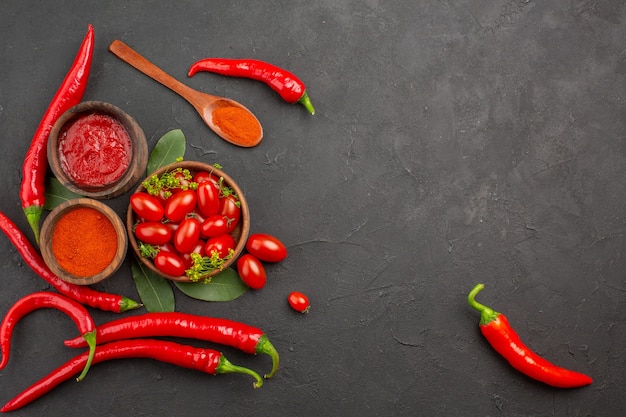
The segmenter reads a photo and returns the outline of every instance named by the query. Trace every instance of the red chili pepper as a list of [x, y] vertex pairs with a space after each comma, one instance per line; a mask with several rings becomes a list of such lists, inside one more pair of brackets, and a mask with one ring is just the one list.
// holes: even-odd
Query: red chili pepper
[[[177, 312], [156, 312], [128, 317], [124, 317], [98, 326], [97, 331], [97, 340], [101, 343], [130, 338], [164, 336], [189, 338], [217, 343], [233, 347], [250, 354], [268, 354], [272, 359], [273, 365], [270, 373], [264, 376], [269, 379], [276, 373], [279, 363], [279, 354], [262, 330], [246, 324], [221, 318], [215, 318]], [[65, 341], [66, 345], [72, 347], [81, 347], [85, 345], [79, 337]]]
[[193, 63], [188, 72], [188, 76], [191, 77], [199, 71], [206, 71], [223, 75], [246, 78], [264, 82], [280, 95], [287, 103], [300, 103], [313, 115], [315, 110], [311, 102], [303, 82], [294, 74], [284, 69], [263, 61], [250, 59], [206, 58]]
[[[256, 389], [262, 386], [263, 380], [257, 373], [250, 369], [232, 364], [219, 352], [215, 350], [184, 345], [169, 341], [148, 339], [131, 339], [99, 345], [93, 360], [94, 365], [108, 360], [134, 358], [148, 358], [182, 367], [196, 370], [213, 375], [231, 373], [238, 373], [250, 375], [256, 380], [253, 385]], [[63, 382], [69, 379], [77, 370], [84, 366], [88, 356], [84, 352], [62, 365], [15, 397], [1, 408], [0, 412], [7, 412], [17, 410], [45, 394]]]
[[57, 119], [67, 110], [80, 102], [84, 93], [90, 71], [94, 46], [94, 31], [92, 25], [89, 25], [87, 33], [71, 67], [48, 107], [33, 137], [22, 167], [22, 178], [20, 194], [23, 210], [34, 233], [37, 244], [39, 243], [39, 222], [42, 214], [45, 201], [45, 183], [48, 164], [47, 155], [47, 145], [49, 133]]
[[87, 286], [82, 286], [69, 283], [61, 279], [53, 273], [45, 263], [40, 254], [23, 233], [4, 213], [0, 212], [0, 230], [6, 235], [16, 248], [24, 260], [36, 273], [50, 284], [60, 293], [83, 304], [106, 311], [110, 311], [118, 313], [137, 308], [141, 306], [141, 304], [124, 296], [106, 293], [94, 290]]
[[480, 330], [492, 347], [506, 359], [514, 368], [532, 378], [552, 386], [560, 388], [575, 388], [591, 384], [593, 380], [589, 376], [557, 366], [536, 354], [520, 340], [519, 336], [511, 327], [505, 316], [475, 301], [475, 296], [484, 288], [484, 284], [477, 284], [468, 295], [468, 301], [470, 305], [481, 313]]
[[4, 368], [9, 361], [12, 334], [15, 327], [21, 318], [30, 313], [36, 310], [44, 308], [54, 308], [68, 315], [75, 323], [82, 335], [82, 338], [89, 347], [86, 360], [82, 372], [77, 378], [79, 382], [85, 377], [90, 367], [95, 353], [96, 345], [96, 326], [94, 320], [85, 308], [77, 302], [71, 299], [56, 293], [48, 292], [37, 292], [26, 296], [15, 303], [8, 311], [0, 325], [0, 345], [2, 356], [0, 363], [0, 369]]

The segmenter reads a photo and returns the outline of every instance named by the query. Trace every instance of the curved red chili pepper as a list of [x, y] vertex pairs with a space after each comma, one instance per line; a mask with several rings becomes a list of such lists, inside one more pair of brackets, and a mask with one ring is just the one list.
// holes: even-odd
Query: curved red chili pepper
[[48, 164], [47, 155], [47, 147], [48, 137], [56, 120], [66, 111], [81, 101], [86, 87], [91, 65], [94, 46], [94, 28], [89, 24], [88, 30], [71, 67], [48, 107], [33, 137], [22, 167], [22, 179], [20, 191], [20, 196], [24, 212], [35, 235], [36, 242], [39, 243], [39, 222], [42, 214], [45, 201], [45, 183]]
[[90, 367], [95, 353], [96, 345], [96, 326], [94, 320], [85, 308], [77, 302], [71, 299], [56, 293], [46, 292], [37, 292], [28, 295], [16, 302], [9, 310], [0, 324], [0, 345], [2, 356], [0, 363], [0, 369], [4, 368], [8, 362], [10, 354], [11, 342], [12, 333], [16, 325], [22, 317], [36, 310], [44, 308], [54, 308], [66, 314], [73, 320], [80, 332], [83, 339], [89, 347], [86, 360], [82, 372], [77, 378], [78, 381], [82, 380], [86, 375]]
[[28, 265], [42, 278], [55, 288], [58, 292], [83, 304], [106, 311], [110, 311], [118, 313], [137, 308], [141, 306], [141, 304], [124, 296], [102, 292], [94, 290], [89, 287], [72, 284], [64, 281], [54, 274], [45, 263], [40, 254], [23, 233], [4, 213], [0, 212], [0, 230], [6, 235]]
[[515, 369], [536, 380], [558, 388], [575, 388], [591, 384], [593, 380], [589, 376], [557, 366], [536, 354], [521, 341], [518, 335], [511, 327], [505, 316], [475, 301], [475, 296], [484, 288], [484, 284], [477, 284], [468, 295], [468, 301], [470, 305], [481, 313], [480, 330], [492, 347], [506, 359]]
[[280, 95], [287, 103], [300, 103], [313, 115], [315, 110], [306, 91], [305, 84], [294, 74], [282, 68], [260, 60], [248, 59], [206, 58], [193, 63], [188, 72], [188, 76], [191, 77], [199, 71], [205, 71], [228, 76], [247, 78], [264, 82]]
[[[255, 379], [254, 388], [262, 387], [263, 381], [258, 374], [250, 369], [232, 364], [219, 352], [215, 350], [184, 345], [169, 341], [146, 339], [133, 339], [114, 342], [98, 346], [92, 365], [110, 360], [132, 358], [148, 358], [182, 367], [196, 370], [213, 375], [231, 373], [238, 373], [250, 375]], [[84, 352], [62, 365], [15, 397], [1, 408], [0, 412], [7, 412], [17, 410], [45, 394], [63, 382], [69, 379], [77, 370], [84, 366], [87, 356]]]
[[[242, 323], [225, 319], [209, 317], [177, 312], [156, 312], [121, 318], [97, 327], [97, 340], [101, 343], [130, 338], [164, 336], [189, 338], [217, 343], [233, 347], [249, 354], [268, 354], [272, 359], [272, 371], [264, 377], [271, 378], [276, 372], [279, 365], [279, 355], [275, 348], [261, 329]], [[81, 347], [85, 345], [79, 337], [65, 341], [66, 346], [75, 347]]]

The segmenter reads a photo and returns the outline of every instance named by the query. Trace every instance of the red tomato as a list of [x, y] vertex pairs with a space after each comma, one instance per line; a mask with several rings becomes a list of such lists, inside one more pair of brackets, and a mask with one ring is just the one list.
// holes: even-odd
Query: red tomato
[[189, 253], [194, 247], [200, 237], [200, 222], [194, 218], [186, 218], [181, 221], [174, 235], [174, 246], [179, 253]]
[[219, 236], [208, 239], [205, 248], [205, 252], [206, 256], [211, 256], [213, 252], [217, 252], [218, 256], [221, 258], [225, 258], [229, 253], [230, 249], [234, 249], [236, 245], [233, 237], [227, 233], [223, 235]]
[[253, 289], [260, 289], [266, 285], [266, 272], [261, 262], [253, 256], [249, 254], [245, 254], [238, 259], [237, 264], [237, 270], [240, 277], [247, 286]]
[[170, 191], [173, 193], [177, 193], [183, 190], [185, 190], [189, 189], [190, 184], [193, 180], [185, 178], [185, 174], [182, 172], [177, 172], [172, 176], [176, 179], [177, 179], [180, 185], [179, 187], [172, 188]]
[[195, 182], [199, 184], [206, 181], [210, 181], [217, 185], [218, 183], [219, 185], [219, 177], [207, 171], [199, 171], [194, 175], [193, 180]]
[[199, 212], [206, 217], [217, 214], [220, 208], [220, 202], [219, 191], [211, 181], [206, 181], [199, 184], [196, 191], [197, 197], [197, 204]]
[[179, 222], [183, 220], [187, 214], [195, 209], [197, 199], [196, 194], [193, 190], [185, 190], [172, 195], [172, 196], [167, 199], [165, 209], [165, 217], [166, 217], [173, 222]]
[[130, 196], [130, 205], [138, 217], [146, 221], [160, 221], [164, 214], [164, 210], [163, 206], [157, 197], [156, 197], [144, 192], [136, 192]]
[[186, 268], [183, 260], [177, 255], [171, 252], [163, 251], [159, 251], [159, 253], [155, 256], [154, 260], [154, 264], [158, 270], [167, 275], [178, 277], [184, 275]]
[[225, 215], [216, 214], [206, 218], [201, 224], [201, 235], [206, 238], [211, 237], [216, 237], [225, 234], [229, 233], [229, 226], [228, 219]]
[[241, 216], [241, 210], [238, 198], [233, 195], [229, 195], [220, 199], [220, 208], [218, 213], [228, 217], [229, 221], [229, 233], [235, 228], [239, 221]]
[[186, 268], [190, 268], [193, 264], [193, 261], [191, 255], [192, 253], [196, 253], [202, 256], [206, 255], [205, 254], [204, 251], [205, 243], [203, 240], [199, 239], [196, 243], [192, 249], [192, 250], [187, 253], [180, 254], [181, 258], [184, 262], [186, 266]]
[[308, 299], [306, 295], [305, 295], [300, 292], [291, 292], [288, 297], [288, 301], [291, 307], [295, 310], [302, 313], [308, 313], [310, 309], [310, 304]]
[[259, 260], [269, 262], [278, 262], [284, 260], [287, 255], [287, 250], [284, 244], [277, 238], [267, 234], [263, 234], [259, 233], [250, 235], [246, 243], [246, 250], [251, 254], [258, 258]]
[[162, 223], [158, 222], [143, 222], [136, 225], [134, 232], [137, 239], [145, 243], [153, 245], [161, 245], [170, 241], [172, 235], [169, 227]]

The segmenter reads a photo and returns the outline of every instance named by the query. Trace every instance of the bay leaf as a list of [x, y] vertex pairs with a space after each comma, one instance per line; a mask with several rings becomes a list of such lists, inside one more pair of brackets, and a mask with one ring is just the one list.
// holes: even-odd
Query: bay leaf
[[164, 166], [175, 162], [179, 159], [184, 157], [186, 146], [186, 139], [181, 129], [174, 129], [163, 135], [156, 144], [149, 157], [147, 168], [147, 175]]
[[241, 279], [236, 271], [232, 268], [228, 268], [213, 277], [209, 283], [195, 282], [174, 282], [175, 286], [186, 295], [192, 298], [207, 301], [217, 301], [215, 302], [231, 301], [244, 294], [248, 289]]
[[173, 289], [168, 280], [159, 275], [147, 268], [137, 260], [131, 266], [132, 276], [141, 301], [148, 312], [173, 312], [175, 307], [175, 302]]
[[52, 210], [59, 205], [69, 200], [84, 197], [81, 195], [73, 192], [66, 188], [57, 178], [53, 177], [48, 177], [46, 183], [45, 193], [45, 197], [44, 210]]

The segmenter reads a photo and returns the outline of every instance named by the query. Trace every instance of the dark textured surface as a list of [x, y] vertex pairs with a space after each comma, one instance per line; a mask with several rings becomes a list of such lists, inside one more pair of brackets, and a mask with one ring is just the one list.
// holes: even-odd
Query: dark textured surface
[[[252, 231], [276, 234], [290, 247], [287, 261], [268, 267], [268, 286], [228, 303], [203, 303], [176, 293], [177, 310], [242, 320], [264, 328], [283, 356], [280, 372], [256, 392], [246, 377], [235, 375], [212, 377], [147, 360], [132, 360], [96, 365], [81, 384], [66, 382], [14, 416], [233, 416], [617, 416], [626, 414], [626, 216], [626, 102], [626, 8], [622, 0], [514, 1], [216, 1], [56, 2], [5, 0], [0, 5], [0, 163], [1, 210], [27, 231], [18, 198], [20, 166], [35, 128], [67, 70], [90, 22], [95, 26], [96, 48], [86, 99], [108, 101], [126, 110], [142, 124], [151, 148], [167, 130], [182, 128], [189, 142], [186, 158], [219, 164], [242, 185], [251, 208]], [[121, 39], [173, 75], [198, 89], [238, 100], [254, 111], [265, 128], [265, 140], [255, 149], [239, 149], [216, 138], [184, 100], [115, 58], [106, 48], [113, 39]], [[487, 285], [478, 300], [507, 314], [525, 341], [548, 360], [593, 375], [595, 384], [579, 390], [556, 390], [529, 380], [509, 368], [484, 341], [477, 328], [478, 314], [467, 306], [466, 294], [480, 280]], [[27, 316], [15, 331], [10, 363], [0, 374], [2, 404], [75, 353], [61, 342], [76, 333], [72, 323], [59, 313], [47, 309]], [[307, 84], [318, 113], [311, 118], [303, 107], [286, 104], [264, 84], [203, 73], [187, 80], [187, 66], [203, 56], [253, 57], [294, 70]], [[49, 287], [26, 266], [7, 239], [0, 239], [3, 314], [22, 295]], [[97, 288], [137, 297], [128, 266]], [[314, 306], [307, 317], [290, 311], [285, 299], [291, 289], [307, 292]], [[264, 372], [270, 361], [223, 349], [231, 360]], [[109, 203], [122, 214], [129, 199], [127, 194]], [[92, 311], [99, 324], [113, 318], [112, 314]]]

